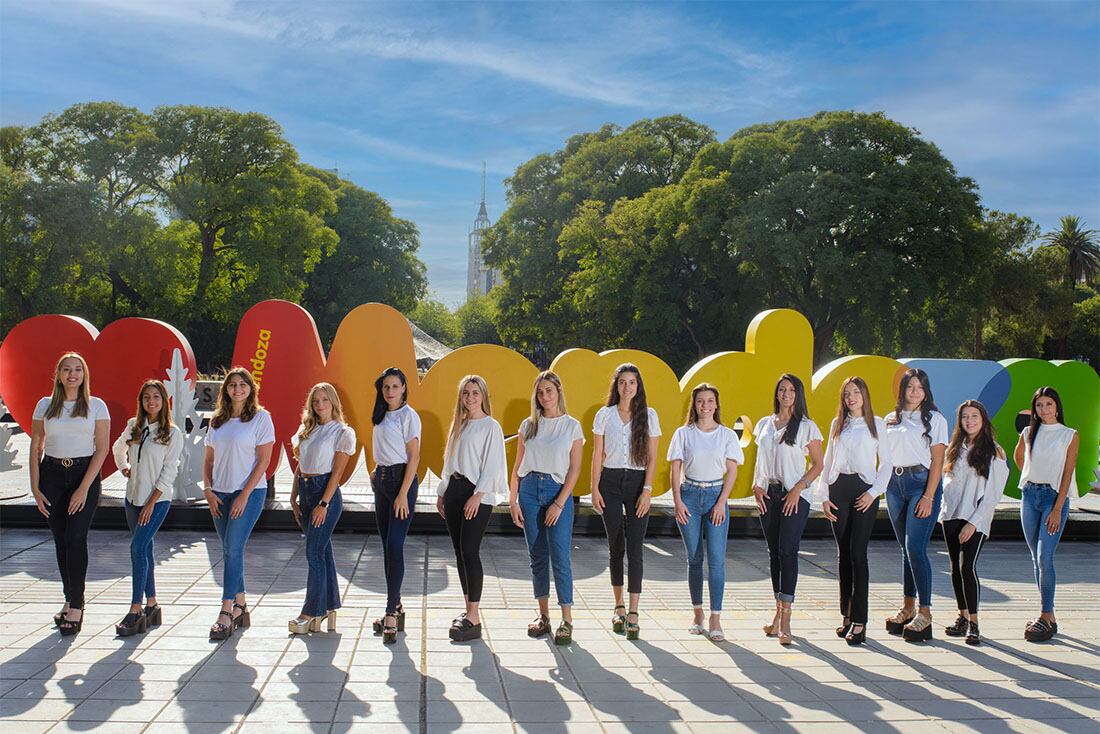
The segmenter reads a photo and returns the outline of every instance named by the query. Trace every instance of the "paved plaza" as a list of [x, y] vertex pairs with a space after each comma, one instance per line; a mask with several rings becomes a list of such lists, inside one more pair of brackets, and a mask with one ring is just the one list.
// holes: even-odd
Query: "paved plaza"
[[0, 732], [91, 731], [116, 732], [478, 732], [723, 732], [882, 731], [909, 734], [950, 731], [1100, 732], [1100, 548], [1094, 543], [1063, 543], [1058, 555], [1060, 637], [1041, 645], [1021, 640], [1022, 624], [1038, 610], [1026, 547], [1021, 542], [990, 542], [982, 553], [984, 645], [974, 648], [941, 634], [955, 616], [942, 541], [934, 542], [936, 640], [916, 645], [885, 634], [880, 621], [899, 602], [898, 548], [886, 540], [872, 543], [871, 638], [865, 648], [850, 648], [836, 636], [835, 549], [830, 541], [804, 542], [793, 643], [787, 650], [759, 631], [773, 605], [763, 541], [733, 537], [729, 549], [724, 644], [688, 635], [689, 609], [681, 543], [670, 537], [648, 543], [640, 641], [631, 642], [611, 632], [605, 545], [600, 537], [574, 539], [576, 642], [564, 648], [525, 636], [533, 608], [525, 547], [520, 536], [486, 537], [485, 640], [457, 645], [447, 638], [448, 621], [460, 611], [461, 595], [448, 538], [418, 534], [407, 541], [407, 631], [390, 647], [371, 633], [371, 621], [384, 607], [379, 541], [373, 535], [337, 534], [334, 542], [345, 595], [336, 633], [289, 637], [285, 622], [300, 610], [306, 574], [303, 540], [297, 533], [257, 533], [248, 546], [247, 571], [253, 626], [221, 644], [208, 642], [207, 631], [218, 609], [220, 549], [216, 534], [164, 530], [158, 537], [158, 590], [166, 624], [143, 636], [115, 639], [112, 625], [124, 614], [130, 593], [127, 533], [93, 530], [86, 624], [78, 637], [62, 639], [50, 624], [61, 594], [51, 539], [46, 530], [4, 530], [0, 537]]

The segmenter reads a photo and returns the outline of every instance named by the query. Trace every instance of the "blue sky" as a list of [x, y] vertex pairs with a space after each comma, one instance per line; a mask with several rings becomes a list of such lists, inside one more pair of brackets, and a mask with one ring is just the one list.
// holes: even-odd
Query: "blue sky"
[[558, 149], [568, 136], [610, 122], [627, 125], [638, 119], [679, 112], [711, 126], [722, 140], [747, 124], [809, 115], [823, 109], [880, 110], [921, 132], [980, 185], [984, 206], [1028, 215], [1049, 230], [1062, 214], [1076, 214], [1100, 229], [1100, 3], [622, 3], [503, 3], [233, 2], [229, 0], [89, 0], [80, 3], [1, 0], [0, 5], [0, 122], [26, 125], [80, 101], [114, 100], [150, 111], [156, 105], [191, 103], [263, 112], [278, 120], [306, 163], [341, 170], [341, 174], [388, 199], [398, 214], [417, 223], [432, 290], [452, 307], [464, 300], [466, 236], [477, 210], [482, 159], [488, 162], [488, 209], [494, 221], [505, 206], [504, 178], [536, 153]]

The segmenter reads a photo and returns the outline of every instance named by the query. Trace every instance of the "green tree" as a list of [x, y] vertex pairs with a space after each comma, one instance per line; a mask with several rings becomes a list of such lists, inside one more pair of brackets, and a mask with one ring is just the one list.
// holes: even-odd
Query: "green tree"
[[493, 295], [471, 297], [453, 313], [459, 336], [458, 343], [463, 346], [473, 344], [502, 344], [501, 340], [494, 322], [496, 311]]
[[1081, 282], [1091, 284], [1100, 274], [1100, 247], [1097, 243], [1097, 231], [1092, 229], [1084, 229], [1078, 216], [1063, 216], [1060, 220], [1060, 229], [1046, 234], [1042, 238], [1047, 246], [1063, 248], [1067, 253], [1066, 284], [1071, 287]]
[[443, 303], [433, 297], [425, 297], [406, 313], [407, 318], [425, 332], [448, 347], [454, 348], [460, 346], [460, 330], [454, 315]]

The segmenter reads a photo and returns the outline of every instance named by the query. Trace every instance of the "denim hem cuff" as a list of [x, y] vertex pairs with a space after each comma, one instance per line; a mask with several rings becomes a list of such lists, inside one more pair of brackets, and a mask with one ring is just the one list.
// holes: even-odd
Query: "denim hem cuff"
[[787, 603], [794, 603], [794, 595], [790, 594], [778, 593], [777, 592], [776, 597], [779, 601]]

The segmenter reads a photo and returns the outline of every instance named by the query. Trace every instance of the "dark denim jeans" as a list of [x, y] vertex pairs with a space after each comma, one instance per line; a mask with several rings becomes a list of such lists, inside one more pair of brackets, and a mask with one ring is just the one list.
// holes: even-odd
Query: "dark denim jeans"
[[306, 554], [308, 569], [306, 595], [302, 610], [303, 615], [317, 617], [340, 608], [339, 579], [337, 573], [331, 539], [333, 532], [342, 512], [342, 494], [338, 488], [329, 503], [325, 519], [320, 527], [314, 527], [311, 519], [313, 510], [322, 499], [331, 474], [327, 473], [311, 477], [300, 477], [298, 485], [303, 527], [306, 538]]
[[394, 503], [404, 478], [406, 464], [386, 466], [378, 465], [371, 478], [372, 487], [375, 495], [375, 510], [376, 524], [382, 545], [384, 572], [387, 590], [386, 614], [394, 614], [401, 605], [401, 590], [405, 571], [404, 552], [405, 541], [413, 520], [415, 505], [418, 494], [418, 477], [413, 477], [407, 496], [409, 512], [406, 518], [400, 519], [394, 515]]
[[230, 510], [240, 491], [229, 493], [214, 492], [219, 501], [221, 515], [212, 519], [222, 544], [223, 562], [223, 602], [235, 599], [236, 595], [245, 593], [244, 572], [244, 549], [251, 532], [263, 510], [267, 492], [261, 487], [251, 492], [242, 515], [237, 518], [230, 518]]
[[550, 571], [552, 566], [558, 605], [570, 607], [573, 603], [573, 579], [570, 554], [574, 512], [574, 503], [571, 497], [567, 499], [556, 523], [548, 527], [545, 523], [547, 509], [557, 498], [563, 486], [550, 475], [538, 472], [529, 472], [520, 481], [518, 500], [524, 517], [524, 532], [527, 543], [533, 579], [534, 597], [540, 599], [549, 597]]
[[783, 514], [783, 506], [787, 492], [780, 483], [769, 484], [766, 499], [767, 512], [759, 517], [768, 546], [771, 577], [775, 598], [782, 602], [793, 603], [798, 574], [798, 553], [803, 532], [808, 519], [810, 504], [806, 499], [800, 497], [797, 511], [788, 517]]
[[931, 607], [932, 575], [931, 565], [928, 555], [928, 546], [934, 528], [938, 522], [943, 493], [942, 482], [936, 488], [930, 516], [918, 519], [914, 514], [918, 503], [925, 491], [928, 479], [928, 469], [917, 471], [904, 470], [900, 475], [895, 472], [890, 481], [886, 493], [888, 513], [902, 552], [903, 580], [905, 598], [918, 598], [920, 607]]
[[139, 524], [138, 517], [144, 506], [136, 506], [126, 500], [124, 506], [127, 523], [132, 534], [130, 549], [132, 569], [132, 605], [142, 604], [144, 599], [156, 597], [154, 574], [155, 561], [153, 551], [153, 543], [155, 535], [166, 518], [171, 502], [163, 501], [155, 503], [149, 522], [143, 526]]

